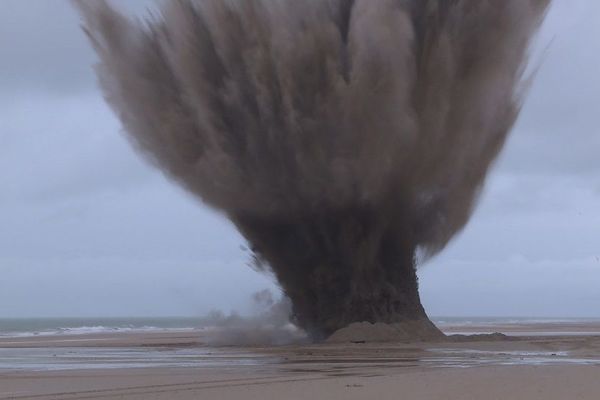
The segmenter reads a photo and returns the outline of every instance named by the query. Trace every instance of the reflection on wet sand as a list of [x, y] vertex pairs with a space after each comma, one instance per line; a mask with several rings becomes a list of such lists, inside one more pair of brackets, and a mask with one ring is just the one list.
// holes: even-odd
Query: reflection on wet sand
[[[316, 399], [314, 392], [329, 394], [328, 398], [361, 399], [382, 395], [381, 400], [388, 398], [399, 390], [409, 394], [411, 399], [432, 398], [463, 399], [466, 393], [474, 398], [565, 400], [574, 391], [588, 395], [579, 398], [596, 400], [600, 387], [600, 332], [590, 325], [577, 327], [576, 332], [592, 331], [595, 335], [521, 336], [488, 335], [469, 337], [457, 336], [434, 343], [330, 343], [314, 345], [300, 344], [284, 346], [208, 346], [199, 331], [124, 333], [83, 335], [11, 338], [0, 338], [0, 400], [109, 398], [184, 400], [202, 398], [260, 399], [273, 398]], [[531, 326], [529, 332], [539, 330], [539, 326]], [[497, 327], [485, 326], [492, 333]], [[466, 382], [477, 382], [470, 386]]]
[[414, 344], [341, 344], [271, 347], [195, 347], [174, 345], [147, 347], [53, 347], [0, 348], [0, 371], [39, 371], [129, 368], [252, 368], [259, 367], [284, 372], [310, 372], [335, 373], [372, 368], [472, 367], [494, 365], [544, 365], [567, 364], [600, 365], [600, 337], [567, 337], [520, 338], [504, 341], [449, 342]]

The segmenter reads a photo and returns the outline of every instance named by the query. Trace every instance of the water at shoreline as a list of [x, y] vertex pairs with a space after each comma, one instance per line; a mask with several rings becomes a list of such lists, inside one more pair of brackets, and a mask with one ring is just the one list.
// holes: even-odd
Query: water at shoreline
[[172, 317], [157, 318], [30, 318], [16, 319], [0, 318], [0, 337], [16, 337], [45, 336], [102, 333], [167, 331], [171, 330], [180, 331], [200, 329], [207, 325], [204, 318]]
[[529, 365], [600, 365], [600, 358], [578, 356], [566, 351], [500, 351], [447, 348], [432, 348], [416, 352], [412, 351], [390, 357], [357, 356], [350, 360], [340, 357], [290, 360], [286, 357], [263, 353], [249, 349], [229, 349], [204, 347], [190, 348], [145, 348], [141, 347], [117, 348], [85, 347], [86, 348], [0, 348], [0, 372], [31, 371], [57, 371], [103, 369], [160, 368], [240, 368], [261, 366], [267, 368], [286, 370], [294, 369], [300, 366], [305, 370], [330, 368], [345, 369], [344, 365], [381, 366], [388, 368], [405, 368], [416, 367], [439, 368], [464, 368], [486, 366]]
[[[0, 338], [17, 337], [67, 335], [102, 333], [174, 331], [187, 331], [202, 330], [214, 328], [211, 317], [169, 317], [137, 318], [30, 318], [16, 319], [0, 318]], [[508, 317], [433, 317], [432, 321], [444, 332], [450, 334], [461, 334], [492, 333], [504, 329], [511, 334], [518, 335], [522, 333], [539, 336], [550, 335], [587, 335], [600, 334], [600, 318], [562, 318]], [[569, 327], [586, 325], [593, 328], [586, 331], [571, 329]]]
[[0, 373], [15, 371], [42, 371], [133, 368], [241, 368], [257, 366], [279, 370], [292, 370], [300, 366], [305, 369], [349, 368], [344, 365], [386, 366], [386, 368], [437, 367], [459, 368], [485, 366], [518, 365], [600, 365], [600, 319], [489, 318], [432, 318], [446, 334], [468, 334], [500, 332], [521, 338], [512, 341], [483, 344], [476, 342], [427, 344], [414, 347], [400, 344], [319, 346], [301, 345], [282, 347], [265, 346], [261, 348], [244, 346], [214, 347], [206, 345], [207, 334], [214, 328], [197, 318], [72, 319], [0, 320]]

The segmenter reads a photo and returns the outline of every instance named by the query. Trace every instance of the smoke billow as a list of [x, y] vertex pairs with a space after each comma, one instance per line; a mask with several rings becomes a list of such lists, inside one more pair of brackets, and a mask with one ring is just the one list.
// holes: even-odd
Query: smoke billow
[[317, 339], [355, 321], [394, 322], [428, 320], [419, 301], [415, 262], [416, 250], [433, 256], [466, 224], [491, 164], [502, 147], [520, 109], [524, 85], [523, 76], [529, 43], [544, 15], [550, 0], [189, 0], [165, 2], [162, 13], [143, 22], [130, 21], [100, 0], [77, 2], [85, 19], [85, 28], [101, 60], [97, 69], [107, 100], [119, 116], [132, 143], [154, 164], [206, 203], [224, 212], [246, 237], [257, 257], [273, 272], [291, 302], [295, 322]]
[[306, 335], [289, 321], [291, 306], [289, 299], [285, 297], [275, 300], [270, 290], [264, 290], [252, 294], [253, 311], [250, 315], [244, 316], [234, 313], [227, 315], [220, 311], [214, 311], [199, 319], [198, 323], [202, 328], [202, 342], [213, 345], [261, 345], [302, 343], [306, 341]]

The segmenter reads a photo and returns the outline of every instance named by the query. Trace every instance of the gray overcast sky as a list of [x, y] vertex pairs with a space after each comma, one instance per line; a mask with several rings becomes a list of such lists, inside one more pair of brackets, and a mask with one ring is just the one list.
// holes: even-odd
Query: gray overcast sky
[[[200, 315], [214, 309], [248, 311], [247, 298], [257, 290], [277, 287], [268, 276], [260, 275], [246, 266], [248, 256], [240, 247], [245, 242], [225, 219], [201, 205], [138, 158], [121, 134], [119, 124], [103, 102], [91, 66], [96, 59], [79, 27], [79, 19], [66, 0], [2, 0], [0, 7], [0, 317]], [[470, 224], [443, 253], [420, 268], [421, 297], [430, 315], [583, 316], [600, 317], [600, 74], [600, 2], [589, 0], [556, 0], [539, 38], [534, 58], [542, 63], [520, 120], [488, 183]], [[151, 1], [115, 1], [133, 14], [143, 15]]]

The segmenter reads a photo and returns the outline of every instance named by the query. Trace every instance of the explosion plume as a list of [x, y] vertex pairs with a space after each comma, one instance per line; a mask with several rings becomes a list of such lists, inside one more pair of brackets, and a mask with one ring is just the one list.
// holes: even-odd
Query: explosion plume
[[385, 322], [428, 321], [419, 299], [415, 258], [417, 250], [433, 256], [467, 223], [490, 166], [501, 149], [518, 114], [525, 85], [523, 77], [529, 44], [544, 15], [550, 0], [184, 0], [165, 2], [161, 14], [142, 23], [129, 20], [102, 1], [78, 1], [88, 34], [100, 58], [97, 70], [107, 100], [120, 118], [132, 143], [156, 166], [210, 206], [222, 211], [239, 229], [265, 267], [271, 269], [292, 305], [295, 322], [319, 339], [355, 321]]

